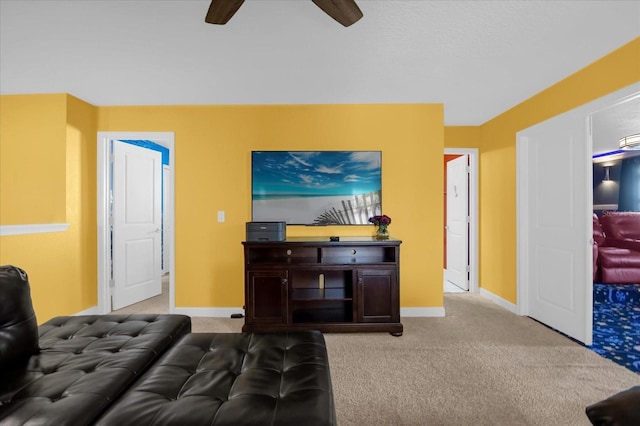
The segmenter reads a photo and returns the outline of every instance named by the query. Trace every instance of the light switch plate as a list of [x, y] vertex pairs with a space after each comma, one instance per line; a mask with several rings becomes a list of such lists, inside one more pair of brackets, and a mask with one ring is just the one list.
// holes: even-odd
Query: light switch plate
[[218, 222], [223, 223], [221, 222], [225, 222], [225, 212], [223, 211], [218, 211], [217, 215], [218, 219]]

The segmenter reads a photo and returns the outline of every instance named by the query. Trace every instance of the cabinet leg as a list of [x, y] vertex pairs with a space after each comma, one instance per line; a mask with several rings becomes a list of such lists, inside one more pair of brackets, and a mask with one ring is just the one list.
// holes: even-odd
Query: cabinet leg
[[403, 332], [390, 332], [391, 335], [395, 337], [399, 337], [403, 335]]

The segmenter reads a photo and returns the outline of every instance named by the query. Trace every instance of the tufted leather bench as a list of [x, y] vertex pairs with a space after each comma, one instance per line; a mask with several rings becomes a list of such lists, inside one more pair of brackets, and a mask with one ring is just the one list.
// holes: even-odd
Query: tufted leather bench
[[31, 303], [27, 276], [21, 269], [4, 265], [0, 270], [0, 425], [90, 425], [99, 415], [108, 406], [168, 348], [191, 330], [191, 319], [182, 315], [120, 315], [55, 317], [38, 327]]
[[31, 302], [28, 279], [25, 272], [13, 266], [0, 266], [0, 425], [85, 425], [94, 424], [119, 426], [132, 425], [297, 425], [308, 426], [336, 424], [327, 352], [323, 335], [317, 331], [277, 334], [209, 333], [191, 334], [191, 319], [182, 315], [109, 315], [55, 317], [38, 327]]
[[96, 424], [100, 425], [234, 425], [297, 425], [308, 426], [336, 424], [335, 413], [327, 353], [323, 335], [316, 330], [296, 333], [270, 334], [227, 333], [201, 333], [187, 335], [150, 368], [105, 414]]

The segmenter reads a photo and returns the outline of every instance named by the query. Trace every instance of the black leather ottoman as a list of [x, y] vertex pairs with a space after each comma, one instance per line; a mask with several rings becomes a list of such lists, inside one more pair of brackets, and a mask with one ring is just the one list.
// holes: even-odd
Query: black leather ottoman
[[12, 265], [0, 266], [0, 425], [67, 425], [78, 426], [90, 424], [156, 360], [174, 343], [191, 331], [191, 319], [183, 315], [126, 315], [62, 316], [51, 319], [38, 327], [31, 300], [29, 279], [25, 271]]
[[184, 315], [93, 315], [56, 317], [38, 326], [31, 298], [31, 286], [26, 272], [15, 265], [0, 266], [0, 425], [65, 425], [80, 426], [90, 424], [156, 360], [172, 345], [191, 330], [191, 318]]
[[3, 368], [0, 384], [0, 424], [21, 425], [25, 424], [68, 425], [76, 426], [89, 424], [163, 353], [173, 343], [191, 330], [190, 317], [179, 315], [141, 315], [75, 316], [56, 317], [38, 327], [40, 352]]
[[606, 399], [585, 407], [587, 416], [593, 425], [598, 426], [636, 426], [640, 425], [640, 386], [636, 386], [620, 392]]
[[296, 425], [307, 426], [336, 424], [335, 413], [327, 353], [323, 335], [318, 330], [297, 333], [265, 334], [231, 333], [203, 333], [187, 335], [150, 368], [120, 399], [113, 404], [97, 424], [102, 425], [234, 425]]

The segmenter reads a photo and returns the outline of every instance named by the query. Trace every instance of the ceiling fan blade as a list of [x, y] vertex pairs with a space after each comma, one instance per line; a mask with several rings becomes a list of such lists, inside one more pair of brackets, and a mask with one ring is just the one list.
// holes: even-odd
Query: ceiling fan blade
[[222, 25], [226, 24], [229, 20], [237, 11], [244, 2], [244, 0], [212, 0], [205, 18], [205, 22], [213, 24], [218, 24]]
[[357, 5], [354, 0], [311, 0], [326, 13], [344, 26], [347, 27], [358, 21], [364, 15]]

